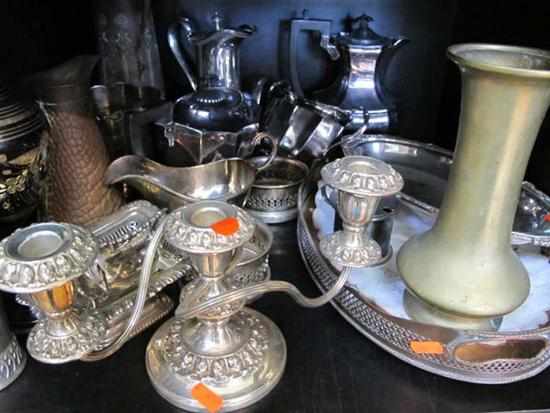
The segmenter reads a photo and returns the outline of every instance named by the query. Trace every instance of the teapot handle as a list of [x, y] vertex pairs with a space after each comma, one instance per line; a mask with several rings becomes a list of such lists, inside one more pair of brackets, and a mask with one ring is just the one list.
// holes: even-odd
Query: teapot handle
[[169, 27], [167, 34], [169, 46], [175, 58], [182, 69], [189, 83], [194, 91], [196, 91], [198, 87], [198, 83], [196, 78], [191, 69], [191, 67], [184, 56], [181, 49], [179, 41], [179, 34], [180, 30], [184, 31], [187, 34], [185, 39], [188, 39], [190, 34], [192, 31], [192, 22], [187, 18], [181, 18], [180, 20]]
[[276, 138], [269, 134], [265, 132], [260, 132], [253, 138], [252, 145], [255, 146], [259, 145], [265, 138], [270, 142], [271, 148], [270, 153], [266, 162], [260, 166], [256, 167], [258, 173], [259, 172], [265, 169], [270, 166], [275, 159], [278, 153], [278, 142]]
[[337, 47], [330, 42], [331, 21], [320, 19], [309, 19], [305, 10], [302, 18], [291, 19], [290, 27], [289, 46], [289, 69], [290, 80], [294, 93], [301, 98], [305, 96], [299, 80], [297, 65], [297, 57], [298, 37], [301, 31], [314, 31], [319, 32], [321, 36], [320, 45], [329, 55], [332, 61], [341, 58]]

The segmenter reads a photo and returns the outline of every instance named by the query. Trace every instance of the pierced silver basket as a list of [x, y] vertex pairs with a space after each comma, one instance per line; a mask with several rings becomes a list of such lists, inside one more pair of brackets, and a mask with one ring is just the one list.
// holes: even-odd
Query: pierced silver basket
[[[247, 210], [265, 223], [279, 223], [289, 221], [295, 218], [297, 214], [298, 190], [308, 173], [308, 167], [300, 161], [281, 157], [277, 157], [270, 166], [258, 173], [246, 202]], [[255, 157], [250, 160], [253, 164], [261, 165], [266, 162], [267, 157]]]

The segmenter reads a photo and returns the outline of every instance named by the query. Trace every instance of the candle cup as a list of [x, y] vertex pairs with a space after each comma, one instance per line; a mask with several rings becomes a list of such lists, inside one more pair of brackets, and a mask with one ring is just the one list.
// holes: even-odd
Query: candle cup
[[400, 191], [403, 186], [403, 179], [392, 167], [381, 161], [363, 156], [350, 156], [333, 161], [322, 168], [321, 173], [324, 182], [337, 191], [337, 209], [343, 224], [343, 230], [323, 237], [320, 242], [321, 253], [336, 267], [366, 267], [379, 264], [384, 261], [381, 248], [376, 241], [372, 240], [365, 229], [373, 217], [381, 198], [385, 196], [390, 196]]
[[77, 226], [68, 224], [45, 223], [32, 225], [17, 231], [0, 243], [0, 290], [12, 293], [29, 293], [36, 306], [46, 315], [32, 328], [27, 341], [27, 349], [33, 358], [51, 364], [61, 363], [78, 359], [90, 351], [96, 345], [96, 338], [88, 323], [82, 323], [74, 307], [75, 290], [74, 281], [92, 267], [99, 251], [91, 233]]

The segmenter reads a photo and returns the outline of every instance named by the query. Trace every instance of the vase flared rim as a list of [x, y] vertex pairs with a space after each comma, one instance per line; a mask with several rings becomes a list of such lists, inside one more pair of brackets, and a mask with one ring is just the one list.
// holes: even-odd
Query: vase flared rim
[[550, 79], [550, 51], [540, 49], [517, 46], [500, 45], [496, 44], [470, 43], [451, 45], [447, 51], [447, 55], [450, 59], [461, 67], [476, 69], [489, 72], [507, 75], [536, 78]]

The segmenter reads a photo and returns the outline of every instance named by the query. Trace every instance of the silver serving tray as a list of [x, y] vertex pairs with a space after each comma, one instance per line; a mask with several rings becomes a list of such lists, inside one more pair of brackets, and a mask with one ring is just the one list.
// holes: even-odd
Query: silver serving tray
[[[405, 179], [405, 186], [402, 192], [403, 201], [408, 202], [422, 212], [428, 215], [437, 215], [446, 187], [449, 173], [453, 160], [453, 153], [437, 146], [403, 139], [388, 135], [365, 135], [345, 141], [341, 146], [345, 155], [365, 155], [380, 159], [390, 164], [402, 174]], [[534, 185], [524, 181], [515, 218], [512, 236], [512, 245], [519, 245], [532, 244], [540, 246], [550, 246], [550, 197], [536, 189]]]
[[[550, 267], [546, 258], [538, 254], [537, 248], [531, 245], [518, 247], [523, 261], [527, 260], [532, 284], [532, 291], [527, 301], [517, 310], [503, 319], [498, 331], [466, 331], [426, 324], [411, 320], [406, 313], [403, 300], [405, 288], [395, 268], [395, 256], [382, 266], [354, 271], [347, 285], [332, 303], [342, 316], [360, 332], [389, 353], [412, 365], [435, 374], [462, 381], [477, 383], [498, 384], [519, 381], [537, 374], [550, 365], [550, 302], [547, 298], [550, 291]], [[317, 191], [316, 171], [312, 171], [313, 179], [302, 187], [299, 210], [298, 235], [300, 250], [310, 276], [323, 292], [327, 291], [335, 281], [339, 273], [319, 252], [319, 234], [331, 232], [335, 211]], [[419, 215], [416, 209], [403, 202], [399, 205], [392, 242], [395, 252], [414, 231], [421, 231], [430, 227], [427, 217]], [[444, 349], [443, 354], [415, 353], [411, 348], [411, 341], [435, 341], [441, 343]]]

